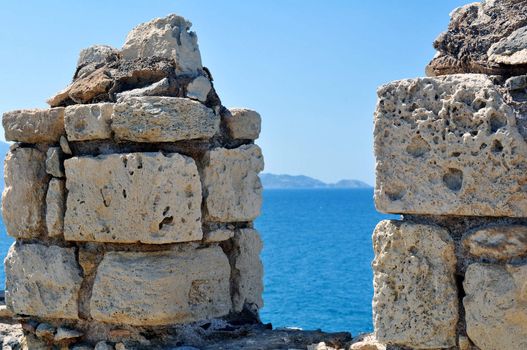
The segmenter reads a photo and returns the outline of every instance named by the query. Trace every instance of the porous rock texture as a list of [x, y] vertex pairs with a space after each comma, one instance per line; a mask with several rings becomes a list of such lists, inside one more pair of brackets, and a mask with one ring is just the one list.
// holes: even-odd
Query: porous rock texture
[[212, 137], [219, 130], [219, 117], [209, 108], [198, 102], [189, 99], [179, 98], [147, 96], [149, 97], [130, 97], [121, 102], [116, 104], [112, 118], [112, 129], [117, 139], [138, 142], [173, 142], [182, 140], [205, 139]]
[[483, 350], [492, 349], [523, 349], [527, 347], [527, 265], [514, 266], [510, 265], [498, 265], [478, 263], [469, 266], [465, 274], [464, 287], [466, 294], [463, 300], [466, 315], [467, 333], [476, 346]]
[[403, 215], [400, 222], [381, 222], [374, 232], [374, 320], [377, 339], [388, 344], [387, 348], [400, 346], [413, 349], [436, 348], [453, 348], [463, 350], [511, 350], [527, 348], [527, 313], [525, 309], [527, 242], [527, 93], [527, 2], [514, 0], [489, 0], [469, 4], [453, 11], [448, 30], [439, 36], [434, 45], [438, 52], [426, 69], [429, 78], [406, 79], [385, 84], [379, 88], [374, 131], [374, 147], [376, 159], [375, 205], [379, 211]]
[[517, 75], [527, 73], [526, 60], [520, 59], [524, 52], [526, 41], [522, 34], [527, 24], [527, 5], [526, 1], [510, 0], [495, 0], [489, 1], [474, 2], [458, 8], [452, 11], [448, 29], [435, 40], [434, 47], [437, 51], [436, 55], [427, 67], [427, 75], [441, 75], [459, 73], [512, 74]]
[[82, 278], [80, 268], [76, 261], [74, 249], [70, 248], [62, 248], [58, 246], [47, 246], [40, 244], [33, 244], [15, 243], [10, 249], [5, 261], [6, 279], [6, 301], [9, 308], [16, 314], [35, 316], [46, 318], [78, 319], [78, 307], [77, 300]]
[[2, 209], [3, 221], [8, 234], [17, 238], [29, 238], [36, 237], [45, 232], [45, 200], [48, 183], [48, 178], [45, 168], [45, 154], [37, 149], [19, 147], [15, 147], [9, 151], [5, 159], [5, 168], [4, 172], [5, 186], [2, 197]]
[[65, 109], [65, 129], [68, 139], [72, 141], [79, 141], [105, 139], [112, 138], [110, 124], [113, 111], [113, 104], [109, 103], [100, 103], [98, 104], [76, 105], [70, 106]]
[[164, 18], [157, 18], [149, 22], [141, 24], [133, 29], [128, 35], [121, 51], [122, 58], [129, 60], [146, 57], [160, 57], [169, 59], [173, 59], [176, 63], [176, 71], [181, 73], [194, 74], [202, 68], [201, 62], [201, 58], [197, 42], [197, 37], [195, 33], [190, 31], [191, 23], [182, 17], [175, 15], [170, 15]]
[[524, 187], [527, 182], [527, 144], [518, 129], [514, 111], [507, 103], [489, 78], [484, 75], [450, 75], [445, 77], [409, 79], [390, 83], [380, 88], [378, 92], [379, 98], [375, 115], [375, 150], [377, 159], [375, 200], [377, 208], [383, 212], [400, 213], [448, 215], [501, 216], [527, 217], [527, 192]]
[[[251, 222], [260, 214], [262, 188], [257, 174], [263, 169], [262, 152], [253, 142], [260, 130], [260, 117], [238, 118], [237, 134], [226, 124], [228, 112], [216, 93], [210, 72], [202, 66], [196, 35], [189, 31], [190, 23], [176, 14], [141, 24], [130, 32], [121, 51], [104, 45], [96, 45], [81, 52], [71, 84], [47, 101], [52, 108], [44, 110], [21, 110], [4, 113], [3, 120], [7, 140], [16, 141], [6, 158], [3, 215], [8, 234], [16, 239], [5, 262], [7, 307], [0, 307], [0, 317], [7, 316], [22, 324], [24, 335], [11, 342], [14, 348], [23, 343], [30, 349], [170, 349], [184, 344], [210, 347], [213, 343], [250, 344], [238, 339], [255, 327], [271, 337], [261, 348], [273, 349], [280, 336], [267, 332], [257, 314], [262, 306], [263, 269], [259, 256], [263, 244]], [[222, 331], [232, 332], [232, 338], [205, 339]], [[289, 344], [313, 343], [313, 336], [302, 333], [306, 340]]]
[[235, 222], [252, 221], [257, 217], [260, 211], [262, 186], [258, 174], [264, 167], [263, 158], [260, 148], [255, 145], [244, 145], [236, 149], [217, 148], [207, 152], [204, 157], [203, 180], [203, 186], [205, 194], [205, 203], [207, 218], [212, 221], [227, 222]]
[[458, 318], [458, 302], [455, 278], [456, 259], [454, 251], [454, 244], [447, 230], [437, 226], [395, 221], [382, 221], [377, 225], [373, 237], [375, 259], [373, 263], [375, 291], [373, 301], [375, 336], [382, 342], [392, 343], [417, 348], [447, 348], [456, 345], [456, 326]]
[[201, 222], [201, 185], [197, 168], [193, 159], [176, 153], [166, 155], [159, 153], [139, 153], [104, 155], [96, 157], [75, 157], [65, 161], [66, 175], [66, 187], [68, 192], [64, 234], [66, 240], [130, 243], [138, 242], [159, 244], [202, 240]]
[[129, 324], [141, 326], [186, 323], [226, 315], [231, 309], [229, 282], [230, 269], [228, 259], [219, 247], [200, 249], [184, 249], [168, 252], [145, 253], [139, 252], [112, 252], [105, 255], [97, 270], [90, 305], [91, 316], [98, 321]]
[[5, 133], [5, 140], [10, 141], [33, 143], [44, 143], [55, 142], [59, 140], [60, 136], [64, 134], [64, 108], [53, 108], [48, 110], [41, 110], [37, 109], [27, 110], [20, 110], [4, 113], [2, 120]]

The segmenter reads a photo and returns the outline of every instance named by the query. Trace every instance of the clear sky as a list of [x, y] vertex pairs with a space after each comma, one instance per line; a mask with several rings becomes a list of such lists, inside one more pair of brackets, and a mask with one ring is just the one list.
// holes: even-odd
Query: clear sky
[[44, 100], [70, 83], [80, 49], [96, 44], [107, 44], [120, 49], [129, 30], [137, 24], [172, 13], [183, 15], [193, 23], [193, 30], [197, 32], [204, 65], [210, 69], [223, 104], [228, 107], [241, 106], [256, 109], [263, 117], [263, 130], [258, 142], [263, 149], [266, 161], [266, 172], [309, 175], [328, 182], [344, 178], [355, 178], [372, 184], [374, 179], [374, 160], [372, 150], [372, 115], [375, 107], [376, 87], [388, 81], [424, 75], [424, 67], [434, 54], [432, 43], [438, 34], [446, 29], [451, 10], [471, 1], [445, 0], [438, 1], [404, 0], [365, 1], [361, 0], [299, 0], [251, 1], [153, 0], [101, 1], [48, 0], [18, 1], [0, 0], [0, 40], [2, 47], [0, 57], [0, 112], [21, 108], [46, 107]]

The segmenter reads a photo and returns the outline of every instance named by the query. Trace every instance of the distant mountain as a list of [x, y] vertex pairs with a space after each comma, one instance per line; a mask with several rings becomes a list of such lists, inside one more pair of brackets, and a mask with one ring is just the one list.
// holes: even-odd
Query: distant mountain
[[364, 182], [357, 180], [340, 180], [339, 182], [332, 184], [325, 183], [319, 180], [306, 176], [300, 175], [296, 176], [290, 175], [281, 175], [266, 173], [260, 174], [260, 175], [260, 176], [264, 189], [309, 189], [332, 188], [346, 189], [355, 188], [371, 188], [371, 186]]

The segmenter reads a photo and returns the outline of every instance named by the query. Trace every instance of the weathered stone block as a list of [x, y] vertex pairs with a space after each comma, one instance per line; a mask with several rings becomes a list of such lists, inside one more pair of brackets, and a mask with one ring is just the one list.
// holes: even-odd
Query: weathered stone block
[[203, 241], [206, 243], [217, 242], [228, 240], [234, 236], [234, 230], [226, 229], [218, 229], [210, 231], [204, 233]]
[[462, 302], [465, 309], [466, 329], [470, 340], [479, 348], [483, 350], [498, 349], [527, 349], [527, 265], [516, 266], [508, 265], [503, 266], [477, 263], [469, 266], [465, 274], [464, 287], [466, 295]]
[[68, 140], [73, 141], [79, 141], [105, 139], [111, 138], [111, 128], [110, 126], [114, 103], [98, 103], [98, 104], [74, 105], [66, 107], [65, 112], [65, 128]]
[[466, 234], [463, 238], [462, 243], [465, 250], [474, 257], [493, 260], [505, 260], [527, 256], [527, 226], [521, 225], [498, 225], [479, 228]]
[[205, 139], [212, 137], [219, 130], [219, 117], [209, 108], [198, 102], [186, 98], [147, 96], [143, 97], [130, 97], [115, 105], [112, 120], [112, 128], [117, 139], [139, 142], [173, 142], [182, 140]]
[[66, 177], [66, 185], [68, 192], [64, 229], [65, 240], [131, 243], [137, 242], [157, 244], [202, 240], [201, 219], [201, 185], [196, 164], [191, 158], [175, 153], [164, 155], [160, 153], [105, 154], [97, 157], [75, 157], [65, 161]]
[[505, 103], [500, 93], [485, 75], [465, 74], [441, 77], [404, 80], [390, 83], [380, 88], [378, 92], [379, 98], [375, 115], [375, 153], [377, 158], [375, 200], [377, 208], [382, 212], [398, 213], [449, 215], [526, 217], [527, 213], [527, 144], [518, 129], [513, 109]]
[[192, 24], [182, 17], [172, 14], [164, 18], [157, 18], [153, 20], [139, 25], [129, 32], [121, 51], [121, 54], [124, 59], [131, 60], [138, 58], [152, 57], [161, 57], [175, 60], [178, 73], [195, 74], [202, 68], [200, 53], [197, 42], [197, 37], [195, 33], [189, 30]]
[[5, 185], [2, 198], [2, 209], [3, 221], [8, 234], [17, 238], [30, 238], [38, 236], [45, 231], [45, 199], [49, 177], [46, 173], [45, 161], [46, 157], [44, 153], [32, 148], [28, 148], [14, 147], [7, 155], [5, 161], [4, 173]]
[[6, 304], [15, 314], [28, 315], [48, 318], [55, 318], [78, 319], [77, 299], [82, 279], [80, 269], [75, 259], [75, 253], [73, 248], [63, 248], [56, 246], [46, 246], [39, 244], [21, 244], [15, 243], [11, 247], [5, 260], [6, 282]]
[[63, 233], [66, 198], [65, 197], [65, 181], [58, 179], [50, 179], [46, 197], [46, 223], [48, 236], [52, 237], [57, 236], [61, 236]]
[[202, 174], [202, 180], [204, 188], [207, 218], [212, 221], [227, 222], [253, 221], [259, 214], [262, 200], [262, 186], [258, 174], [264, 167], [263, 157], [260, 148], [255, 145], [244, 145], [235, 149], [217, 148], [207, 152], [204, 158], [205, 165]]
[[261, 118], [259, 114], [255, 111], [249, 109], [243, 108], [231, 108], [229, 111], [231, 112], [231, 116], [225, 118], [226, 125], [230, 136], [234, 139], [247, 139], [254, 140], [258, 138], [261, 130]]
[[98, 268], [90, 303], [91, 316], [96, 320], [111, 323], [121, 323], [144, 326], [191, 322], [227, 315], [231, 307], [229, 280], [230, 270], [228, 259], [219, 247], [196, 249], [189, 247], [180, 247], [178, 251], [156, 252], [111, 252], [106, 254]]
[[263, 289], [263, 265], [260, 259], [260, 254], [263, 247], [263, 243], [258, 232], [253, 229], [241, 229], [235, 231], [233, 242], [233, 253], [232, 257], [234, 269], [234, 293], [232, 298], [234, 311], [238, 312], [242, 311], [245, 304], [249, 309], [257, 310], [263, 307], [263, 301], [262, 297]]
[[64, 171], [63, 162], [64, 156], [62, 151], [60, 147], [49, 147], [46, 153], [46, 159], [45, 163], [46, 167], [46, 172], [51, 175], [58, 178], [64, 177]]
[[26, 110], [18, 110], [4, 113], [2, 120], [5, 133], [5, 139], [8, 141], [13, 141], [31, 143], [51, 143], [58, 142], [60, 136], [64, 134], [64, 107], [41, 110], [40, 109]]
[[186, 96], [192, 99], [198, 100], [202, 102], [205, 102], [210, 91], [212, 87], [210, 80], [204, 76], [199, 76], [196, 78], [187, 85], [187, 92]]
[[454, 251], [454, 243], [446, 230], [434, 225], [425, 225], [399, 221], [387, 220], [379, 223], [375, 229], [373, 240], [375, 258], [373, 263], [374, 279], [373, 317], [376, 338], [381, 342], [406, 346], [412, 348], [448, 348], [456, 345], [456, 328], [458, 317], [458, 304], [455, 274], [456, 259]]

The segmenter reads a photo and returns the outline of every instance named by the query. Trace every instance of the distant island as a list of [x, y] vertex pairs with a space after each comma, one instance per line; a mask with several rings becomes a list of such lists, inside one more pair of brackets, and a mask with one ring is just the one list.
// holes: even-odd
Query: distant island
[[364, 182], [357, 180], [341, 180], [335, 183], [326, 183], [317, 179], [302, 175], [293, 176], [293, 175], [262, 173], [260, 176], [262, 183], [264, 189], [321, 189], [325, 188], [344, 189], [357, 189], [370, 188], [373, 187]]

